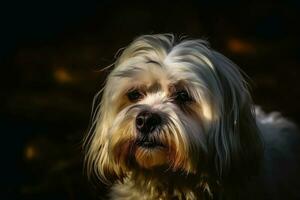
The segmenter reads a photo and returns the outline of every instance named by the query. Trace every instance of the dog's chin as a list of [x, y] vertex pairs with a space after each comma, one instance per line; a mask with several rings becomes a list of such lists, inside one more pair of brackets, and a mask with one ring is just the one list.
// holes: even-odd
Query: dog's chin
[[168, 158], [167, 147], [158, 141], [138, 141], [136, 144], [136, 150], [134, 154], [135, 160], [137, 164], [141, 167], [146, 169], [150, 169], [161, 166], [167, 164], [169, 159]]
[[135, 162], [139, 167], [143, 169], [150, 170], [159, 168], [163, 167], [166, 171], [172, 169], [172, 171], [190, 171], [190, 166], [188, 160], [183, 160], [186, 159], [181, 157], [183, 156], [178, 153], [180, 152], [176, 152], [174, 145], [172, 142], [169, 144], [157, 140], [155, 141], [150, 141], [136, 142], [135, 145], [135, 151], [131, 153], [133, 154], [130, 156], [134, 157]]
[[163, 140], [158, 137], [142, 138], [138, 137], [124, 140], [120, 140], [113, 145], [113, 149], [115, 160], [116, 165], [120, 166], [124, 166], [124, 169], [131, 170], [136, 170], [143, 169], [150, 170], [164, 167], [165, 170], [194, 172], [193, 166], [181, 145], [176, 144], [176, 141], [172, 139], [168, 140]]
[[136, 150], [135, 155], [135, 159], [137, 164], [141, 167], [146, 169], [150, 169], [164, 165], [166, 165], [168, 162], [168, 157], [167, 153], [165, 149], [161, 147], [154, 147], [148, 148], [142, 147], [138, 147]]

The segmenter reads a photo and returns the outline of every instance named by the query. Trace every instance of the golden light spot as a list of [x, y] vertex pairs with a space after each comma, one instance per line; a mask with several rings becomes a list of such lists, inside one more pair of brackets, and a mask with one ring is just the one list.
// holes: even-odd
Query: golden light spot
[[25, 150], [25, 157], [27, 160], [31, 160], [35, 158], [37, 155], [37, 151], [35, 147], [34, 146], [30, 146], [30, 145], [26, 147]]
[[56, 70], [55, 68], [54, 74], [53, 74], [56, 81], [62, 83], [67, 83], [72, 81], [72, 77], [71, 75], [66, 69], [62, 68], [57, 68]]
[[228, 49], [234, 53], [241, 54], [246, 54], [253, 53], [255, 50], [254, 45], [247, 41], [242, 40], [237, 38], [232, 38], [228, 40], [227, 45]]
[[212, 114], [211, 110], [209, 106], [205, 104], [203, 104], [202, 107], [203, 113], [203, 117], [204, 115], [205, 119], [210, 120], [212, 119]]

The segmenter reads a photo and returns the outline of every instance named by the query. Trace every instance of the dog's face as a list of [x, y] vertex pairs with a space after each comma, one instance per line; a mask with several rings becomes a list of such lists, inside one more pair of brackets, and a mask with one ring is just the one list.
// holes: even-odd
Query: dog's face
[[[115, 64], [115, 67], [108, 77], [103, 93], [101, 104], [95, 118], [93, 131], [87, 141], [87, 161], [88, 169], [93, 170], [103, 181], [109, 181], [112, 177], [123, 178], [129, 171], [148, 170], [161, 168], [165, 170], [182, 171], [195, 174], [212, 166], [220, 174], [244, 156], [255, 151], [256, 146], [247, 148], [250, 143], [256, 140], [255, 123], [253, 119], [250, 107], [250, 97], [244, 81], [237, 68], [226, 58], [214, 51], [209, 49], [202, 40], [187, 40], [175, 45], [173, 35], [152, 35], [139, 37], [125, 50]], [[240, 134], [242, 127], [246, 126], [244, 135]], [[253, 131], [246, 130], [248, 128], [255, 130]]]
[[166, 65], [156, 60], [149, 60], [127, 65], [123, 69], [114, 71], [111, 75], [109, 84], [114, 87], [110, 102], [113, 107], [110, 111], [114, 113], [109, 130], [109, 138], [110, 144], [109, 151], [116, 165], [127, 165], [133, 162], [143, 168], [151, 168], [163, 165], [167, 165], [174, 169], [183, 168], [188, 171], [192, 170], [200, 157], [192, 158], [191, 153], [199, 155], [206, 155], [201, 151], [206, 151], [205, 133], [209, 125], [208, 121], [212, 120], [212, 111], [206, 99], [201, 101], [200, 97], [206, 97], [210, 94], [204, 94], [197, 84], [204, 85], [201, 82], [193, 83], [194, 75], [194, 71], [185, 71], [183, 66]]

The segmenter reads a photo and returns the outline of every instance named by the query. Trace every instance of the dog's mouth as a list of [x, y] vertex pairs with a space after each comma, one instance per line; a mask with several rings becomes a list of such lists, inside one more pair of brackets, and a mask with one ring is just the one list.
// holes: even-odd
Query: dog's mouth
[[168, 161], [168, 155], [167, 148], [162, 142], [159, 138], [150, 136], [151, 137], [148, 136], [144, 137], [136, 138], [134, 156], [135, 161], [139, 166], [143, 168], [150, 169], [154, 167], [161, 166], [167, 163]]
[[155, 140], [151, 140], [147, 138], [146, 139], [144, 138], [145, 139], [140, 139], [136, 141], [136, 145], [140, 147], [150, 149], [159, 148], [163, 148], [166, 146], [164, 145], [159, 141]]

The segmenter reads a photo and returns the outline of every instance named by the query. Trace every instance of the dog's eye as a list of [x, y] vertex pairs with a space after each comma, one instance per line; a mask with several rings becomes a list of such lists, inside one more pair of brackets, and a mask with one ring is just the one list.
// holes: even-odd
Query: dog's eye
[[127, 96], [130, 101], [135, 101], [139, 100], [142, 96], [142, 93], [141, 92], [137, 90], [134, 90], [129, 92], [128, 91]]
[[192, 99], [188, 93], [187, 91], [183, 90], [181, 91], [179, 91], [176, 93], [175, 100], [180, 103], [183, 103], [192, 101]]

